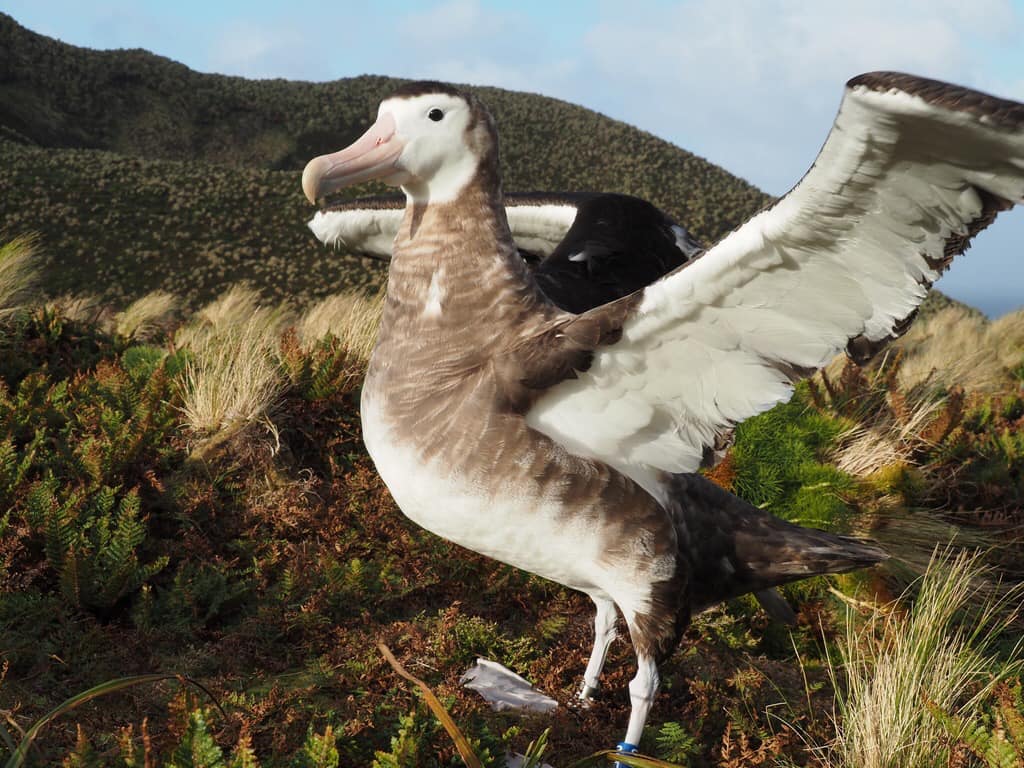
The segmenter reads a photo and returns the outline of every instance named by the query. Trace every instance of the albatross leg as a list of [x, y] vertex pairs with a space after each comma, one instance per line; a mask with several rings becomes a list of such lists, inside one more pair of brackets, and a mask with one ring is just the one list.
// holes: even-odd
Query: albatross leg
[[602, 671], [609, 646], [616, 636], [615, 622], [616, 618], [616, 610], [614, 602], [610, 599], [591, 596], [596, 606], [595, 625], [595, 639], [593, 649], [584, 674], [583, 684], [579, 694], [579, 699], [585, 703], [589, 702], [597, 691], [599, 686], [599, 679]]
[[630, 752], [635, 751], [640, 741], [645, 724], [659, 686], [660, 679], [654, 657], [638, 654], [637, 658], [638, 666], [637, 674], [629, 684], [631, 704], [631, 712], [628, 726], [624, 742], [619, 744], [619, 750], [623, 752]]

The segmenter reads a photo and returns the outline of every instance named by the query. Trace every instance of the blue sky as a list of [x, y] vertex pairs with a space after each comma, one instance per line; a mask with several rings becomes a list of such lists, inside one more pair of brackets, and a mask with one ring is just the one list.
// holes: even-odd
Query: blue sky
[[[287, 3], [181, 0], [177, 2], [106, 0], [8, 0], [3, 8], [25, 26], [73, 44], [97, 48], [145, 48], [205, 72], [321, 81], [369, 73], [483, 84], [542, 93], [578, 103], [651, 132], [710, 160], [775, 195], [785, 192], [808, 168], [829, 129], [846, 79], [864, 70], [895, 69], [953, 81], [1024, 102], [1024, 0], [862, 0], [858, 3], [733, 0], [587, 2], [524, 0], [514, 3], [456, 0], [349, 2], [342, 0], [297, 0]], [[994, 315], [1024, 305], [1024, 210], [1023, 206], [1002, 217], [938, 284], [941, 289]]]

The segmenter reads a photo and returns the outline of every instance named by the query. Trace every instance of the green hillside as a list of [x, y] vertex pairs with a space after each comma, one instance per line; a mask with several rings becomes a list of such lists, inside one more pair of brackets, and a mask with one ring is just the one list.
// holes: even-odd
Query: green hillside
[[[36, 34], [0, 14], [0, 231], [42, 233], [44, 254], [53, 259], [51, 291], [93, 290], [115, 299], [131, 298], [157, 287], [182, 293], [192, 302], [213, 297], [226, 283], [245, 277], [274, 298], [321, 296], [339, 287], [379, 280], [379, 272], [357, 259], [345, 259], [324, 251], [303, 226], [312, 212], [299, 190], [299, 171], [310, 157], [348, 144], [369, 125], [378, 102], [401, 82], [395, 79], [367, 76], [322, 83], [259, 81], [200, 73], [145, 51], [96, 51], [70, 46]], [[770, 200], [759, 190], [704, 160], [651, 135], [578, 106], [545, 97], [490, 88], [476, 88], [498, 120], [506, 190], [616, 190], [645, 197], [670, 212], [704, 240], [715, 240]]]

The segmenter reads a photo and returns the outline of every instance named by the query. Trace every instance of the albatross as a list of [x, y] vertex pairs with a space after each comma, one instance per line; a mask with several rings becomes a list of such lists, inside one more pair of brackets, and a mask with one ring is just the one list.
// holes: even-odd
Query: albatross
[[476, 96], [436, 81], [405, 84], [381, 103], [375, 123], [351, 147], [311, 160], [303, 171], [302, 188], [312, 203], [341, 188], [374, 178], [402, 188], [407, 201], [393, 246], [383, 318], [362, 391], [361, 410], [365, 446], [401, 511], [414, 522], [462, 546], [586, 593], [596, 605], [595, 640], [579, 693], [585, 699], [594, 695], [619, 612], [633, 641], [638, 671], [629, 684], [631, 710], [620, 752], [635, 752], [659, 685], [657, 665], [672, 653], [692, 615], [722, 600], [818, 574], [837, 573], [874, 564], [887, 555], [869, 543], [787, 523], [723, 490], [696, 472], [720, 433], [792, 396], [794, 382], [816, 371], [842, 350], [872, 347], [899, 333], [942, 271], [1000, 211], [1024, 200], [1024, 105], [942, 82], [882, 71], [850, 79], [832, 129], [814, 164], [792, 191], [697, 257], [639, 290], [581, 313], [565, 311], [543, 294], [517, 250], [503, 205], [495, 123]]
[[[576, 192], [533, 192], [505, 194], [503, 201], [510, 232], [539, 289], [558, 307], [577, 314], [624, 296], [656, 280], [704, 251], [706, 247], [663, 211], [645, 199], [618, 193]], [[308, 227], [323, 244], [378, 260], [389, 260], [406, 204], [405, 197], [377, 196], [330, 202], [316, 212]], [[796, 615], [787, 601], [774, 589], [759, 590], [754, 595], [773, 619], [795, 626]], [[732, 431], [719, 435], [713, 450], [707, 449], [702, 467], [712, 467], [722, 460], [732, 442]]]

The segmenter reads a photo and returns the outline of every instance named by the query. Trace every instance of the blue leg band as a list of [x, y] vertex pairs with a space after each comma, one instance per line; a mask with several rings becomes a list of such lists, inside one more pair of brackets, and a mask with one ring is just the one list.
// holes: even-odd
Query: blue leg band
[[[638, 748], [636, 745], [626, 742], [619, 742], [616, 748], [619, 753], [629, 754], [638, 752]], [[624, 763], [616, 762], [613, 768], [629, 768]]]

